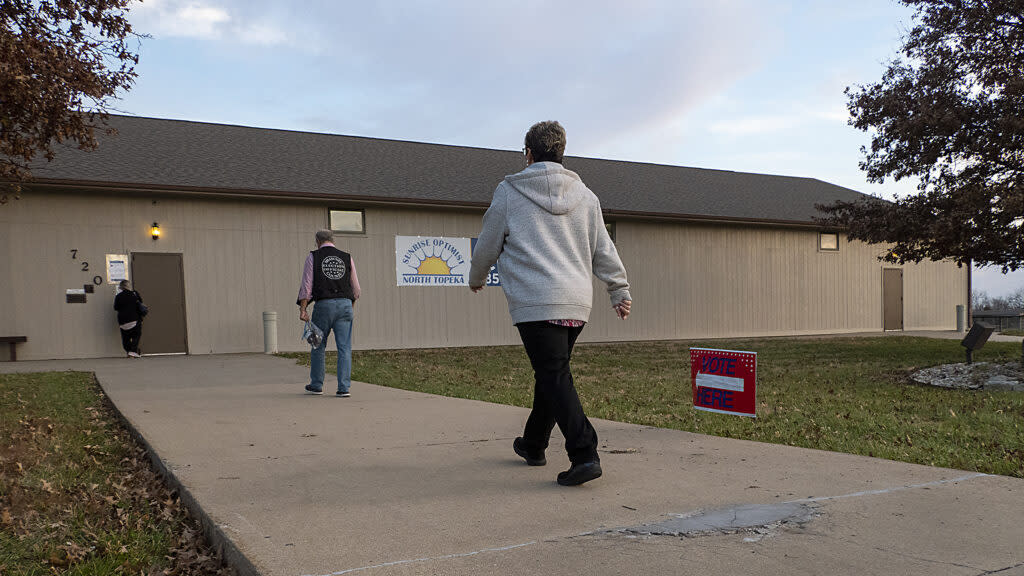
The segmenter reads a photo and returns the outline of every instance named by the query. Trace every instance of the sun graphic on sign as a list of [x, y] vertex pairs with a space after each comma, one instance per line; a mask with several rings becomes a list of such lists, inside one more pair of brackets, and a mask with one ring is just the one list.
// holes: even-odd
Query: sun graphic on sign
[[436, 256], [432, 256], [424, 259], [420, 262], [416, 269], [418, 274], [441, 275], [447, 275], [451, 273], [451, 267], [441, 258]]
[[429, 255], [425, 252], [419, 251], [413, 254], [414, 260], [406, 264], [416, 270], [417, 274], [428, 275], [451, 275], [453, 267], [459, 263], [459, 259], [456, 254], [448, 250], [442, 250], [440, 254]]

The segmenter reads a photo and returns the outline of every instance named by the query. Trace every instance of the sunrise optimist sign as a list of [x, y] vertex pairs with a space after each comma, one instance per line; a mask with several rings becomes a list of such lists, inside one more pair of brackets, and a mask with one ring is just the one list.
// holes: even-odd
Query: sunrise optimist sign
[[756, 352], [752, 352], [699, 348], [690, 348], [691, 379], [694, 407], [699, 410], [752, 417], [756, 417], [756, 379], [757, 357]]
[[397, 286], [467, 286], [470, 265], [471, 243], [469, 238], [428, 237], [414, 236], [396, 236], [395, 243]]

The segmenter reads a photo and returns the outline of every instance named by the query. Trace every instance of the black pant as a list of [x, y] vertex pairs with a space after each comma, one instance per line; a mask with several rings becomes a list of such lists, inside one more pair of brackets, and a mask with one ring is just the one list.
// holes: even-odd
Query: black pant
[[139, 352], [139, 341], [141, 337], [142, 323], [140, 320], [134, 327], [128, 330], [121, 329], [122, 346], [126, 352]]
[[541, 451], [546, 450], [553, 426], [557, 423], [566, 441], [566, 449], [573, 464], [599, 460], [597, 452], [597, 434], [585, 414], [574, 386], [569, 364], [573, 347], [582, 329], [559, 326], [545, 321], [516, 324], [535, 373], [535, 393], [532, 411], [525, 426], [523, 439], [527, 449], [531, 451]]

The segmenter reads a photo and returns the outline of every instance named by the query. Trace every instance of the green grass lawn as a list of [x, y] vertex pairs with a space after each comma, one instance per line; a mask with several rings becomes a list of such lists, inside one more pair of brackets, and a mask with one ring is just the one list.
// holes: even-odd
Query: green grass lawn
[[[721, 436], [829, 450], [1024, 478], [1024, 392], [947, 390], [910, 383], [907, 375], [917, 368], [963, 361], [964, 355], [958, 341], [907, 337], [840, 338], [628, 343], [576, 346], [572, 362], [575, 381], [588, 416]], [[527, 407], [532, 403], [533, 374], [521, 346], [381, 351], [356, 351], [353, 356], [353, 379], [392, 387]], [[692, 405], [688, 351], [690, 346], [758, 352], [757, 419], [695, 411]], [[1020, 343], [990, 342], [975, 354], [975, 361], [1020, 361]], [[308, 366], [308, 354], [287, 354]], [[332, 353], [327, 365], [332, 372], [335, 360]]]
[[0, 375], [0, 507], [0, 575], [105, 575], [172, 574], [180, 575], [228, 573], [204, 546], [198, 527], [152, 469], [144, 453], [117, 420], [90, 373], [58, 372], [53, 373]]

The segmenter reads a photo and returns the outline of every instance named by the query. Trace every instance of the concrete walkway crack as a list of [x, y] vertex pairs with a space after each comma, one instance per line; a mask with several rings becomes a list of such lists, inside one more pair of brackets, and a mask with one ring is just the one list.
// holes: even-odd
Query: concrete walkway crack
[[349, 569], [329, 573], [322, 575], [317, 575], [307, 574], [302, 576], [339, 576], [379, 568], [441, 560], [469, 557], [484, 553], [505, 551], [532, 545], [537, 543], [536, 540], [524, 543], [518, 544], [503, 547], [487, 548], [475, 551], [463, 553], [456, 553], [432, 557], [426, 557], [388, 562], [379, 564]]
[[706, 511], [697, 511], [685, 514], [674, 514], [672, 518], [661, 522], [612, 530], [608, 532], [659, 536], [696, 536], [719, 533], [731, 533], [743, 530], [751, 530], [789, 523], [802, 524], [809, 521], [817, 515], [813, 507], [805, 503], [785, 503], [781, 504], [759, 504], [736, 506], [730, 508]]
[[[960, 564], [953, 562], [949, 562], [938, 560], [934, 560], [913, 555], [882, 547], [874, 547], [873, 549], [880, 552], [887, 553], [925, 563], [936, 564], [976, 570], [980, 569], [979, 567], [970, 565]], [[984, 572], [983, 574], [988, 574], [988, 572]]]
[[794, 500], [786, 502], [786, 504], [795, 503], [811, 503], [834, 500], [873, 495], [880, 495], [903, 491], [912, 489], [925, 488], [947, 484], [961, 482], [991, 475], [983, 473], [975, 473], [955, 478], [940, 480], [929, 482], [883, 489], [856, 492], [842, 495], [832, 496], [814, 497]]
[[995, 574], [997, 574], [1018, 568], [1024, 567], [1024, 562], [1013, 565], [998, 570], [990, 571], [986, 571], [979, 574], [979, 576], [985, 576]]

